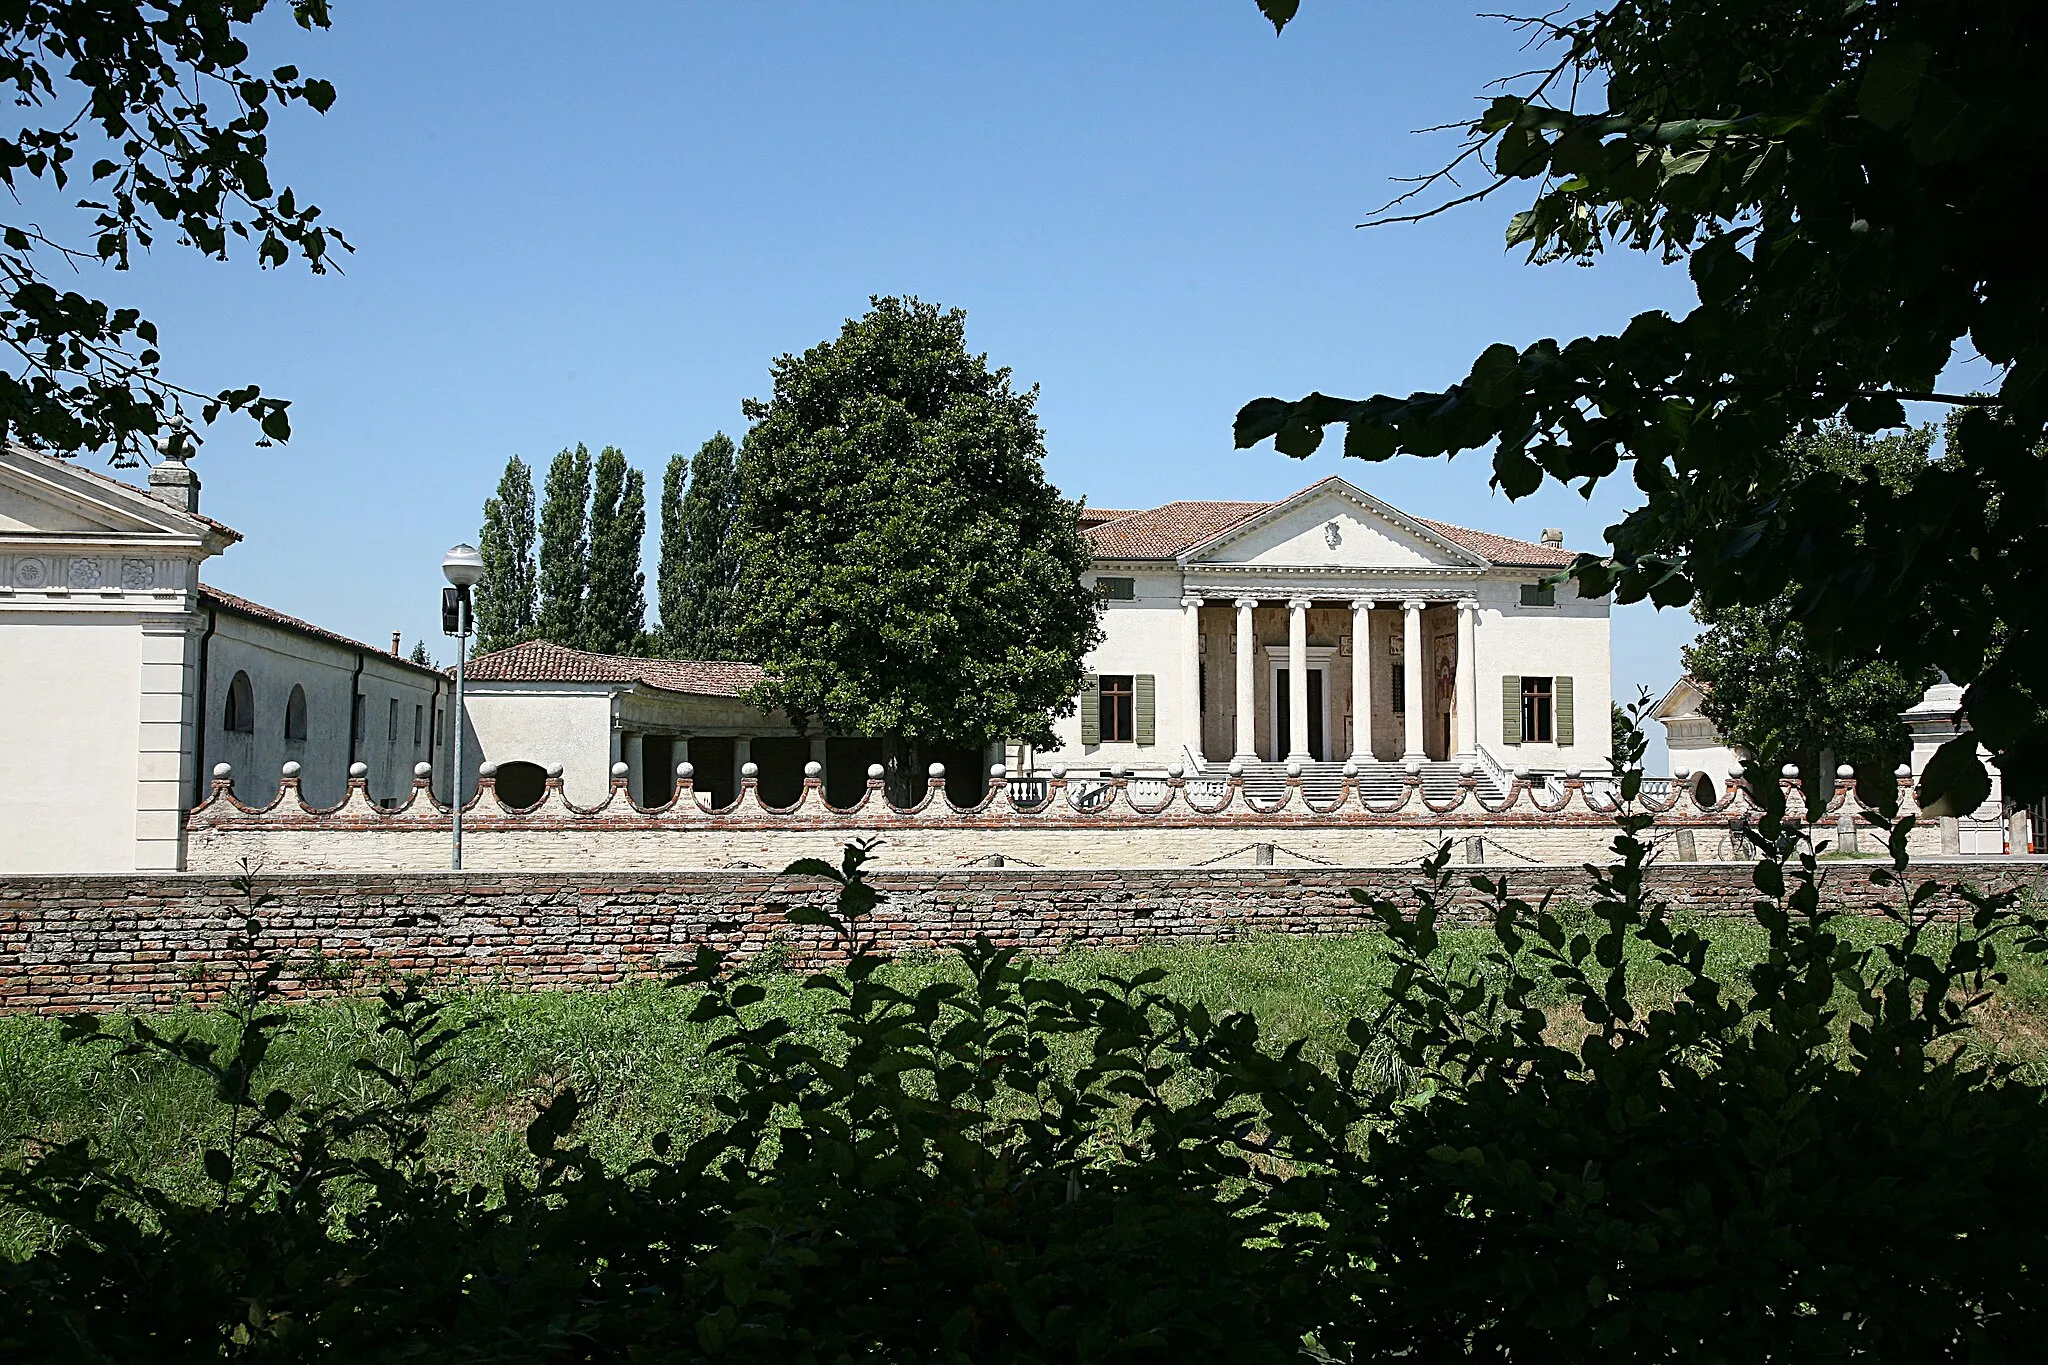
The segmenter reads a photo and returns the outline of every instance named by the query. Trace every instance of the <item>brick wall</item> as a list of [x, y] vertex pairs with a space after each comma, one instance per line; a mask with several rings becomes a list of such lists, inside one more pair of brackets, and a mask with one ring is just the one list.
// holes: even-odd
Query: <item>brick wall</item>
[[[345, 971], [424, 973], [437, 982], [585, 989], [656, 975], [703, 943], [747, 955], [781, 940], [800, 960], [822, 946], [822, 935], [785, 924], [774, 903], [825, 897], [817, 881], [742, 870], [662, 873], [302, 873], [266, 877], [261, 886], [281, 901], [263, 912], [270, 950], [299, 964], [286, 983], [294, 995], [328, 991]], [[886, 951], [938, 949], [981, 933], [1034, 950], [1224, 939], [1257, 932], [1342, 934], [1370, 927], [1349, 893], [1353, 887], [1398, 895], [1417, 878], [1413, 867], [888, 871], [875, 879], [892, 896], [877, 919]], [[0, 1010], [54, 1013], [83, 1009], [153, 1009], [217, 997], [226, 939], [243, 905], [228, 877], [204, 874], [0, 877]], [[1653, 869], [1658, 892], [1680, 907], [1708, 914], [1741, 913], [1752, 893], [1746, 864], [1660, 864]], [[1579, 894], [1586, 882], [1577, 867], [1507, 868], [1505, 872], [1516, 895]], [[1994, 861], [1933, 867], [1920, 874], [1999, 887], [2048, 870]], [[1830, 892], [1853, 909], [1877, 906], [1866, 867], [1831, 869]]]

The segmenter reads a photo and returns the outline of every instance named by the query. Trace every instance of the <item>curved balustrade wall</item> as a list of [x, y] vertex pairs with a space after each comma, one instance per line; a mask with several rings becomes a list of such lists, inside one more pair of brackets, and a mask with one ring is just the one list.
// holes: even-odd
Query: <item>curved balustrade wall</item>
[[[619, 778], [601, 805], [578, 807], [551, 778], [537, 804], [507, 809], [488, 776], [464, 808], [464, 863], [478, 870], [778, 868], [796, 857], [823, 855], [850, 838], [881, 838], [890, 867], [937, 868], [1007, 865], [1056, 868], [1271, 865], [1390, 866], [1411, 862], [1446, 839], [1458, 841], [1465, 861], [1504, 865], [1580, 863], [1607, 855], [1616, 811], [1611, 787], [1568, 778], [1559, 790], [1516, 782], [1495, 802], [1469, 777], [1448, 800], [1432, 799], [1412, 775], [1393, 802], [1375, 803], [1348, 777], [1331, 803], [1312, 802], [1294, 777], [1276, 803], [1258, 802], [1234, 780], [1213, 797], [1176, 778], [1141, 794], [1121, 780], [1079, 788], [1057, 778], [1027, 787], [995, 778], [972, 804], [956, 805], [941, 778], [915, 806], [896, 807], [873, 780], [853, 807], [831, 807], [813, 776], [790, 807], [767, 807], [749, 777], [734, 804], [718, 810], [684, 778], [665, 805], [642, 807]], [[430, 870], [447, 866], [452, 814], [420, 778], [402, 805], [378, 806], [357, 779], [336, 807], [309, 807], [291, 776], [260, 806], [239, 798], [233, 776], [217, 777], [207, 800], [188, 815], [188, 866], [195, 871], [231, 871], [245, 858], [270, 870]], [[1708, 802], [1683, 783], [1637, 804], [1656, 819], [1650, 835], [1664, 861], [1723, 861], [1748, 857], [1737, 832], [1763, 813], [1752, 791], [1733, 781]], [[1786, 807], [1871, 851], [1882, 838], [1847, 780], [1812, 811], [1789, 778]], [[1914, 853], [1939, 853], [1941, 836], [1931, 827], [1914, 831]], [[1911, 789], [1901, 784], [1901, 809], [1913, 811]]]

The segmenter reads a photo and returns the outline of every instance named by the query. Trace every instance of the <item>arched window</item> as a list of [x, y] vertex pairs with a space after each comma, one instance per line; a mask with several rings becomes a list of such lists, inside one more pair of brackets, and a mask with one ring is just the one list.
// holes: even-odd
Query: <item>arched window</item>
[[287, 742], [304, 742], [307, 738], [307, 704], [303, 685], [294, 685], [288, 699], [284, 721], [284, 737]]
[[538, 804], [545, 792], [546, 773], [542, 767], [531, 762], [515, 761], [498, 764], [495, 782], [499, 801], [508, 808], [521, 809]]
[[235, 733], [254, 733], [255, 723], [252, 686], [246, 672], [238, 671], [230, 682], [227, 692], [223, 721], [224, 730]]

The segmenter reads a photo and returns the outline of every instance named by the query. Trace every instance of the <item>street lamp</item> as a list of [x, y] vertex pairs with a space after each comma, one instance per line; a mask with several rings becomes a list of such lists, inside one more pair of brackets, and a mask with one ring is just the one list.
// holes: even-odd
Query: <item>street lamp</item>
[[442, 612], [444, 633], [456, 637], [458, 644], [456, 669], [451, 791], [453, 816], [452, 870], [462, 870], [462, 823], [464, 802], [463, 783], [464, 678], [467, 641], [473, 628], [471, 589], [484, 578], [484, 564], [476, 548], [464, 542], [448, 550], [441, 567], [450, 587], [443, 590]]

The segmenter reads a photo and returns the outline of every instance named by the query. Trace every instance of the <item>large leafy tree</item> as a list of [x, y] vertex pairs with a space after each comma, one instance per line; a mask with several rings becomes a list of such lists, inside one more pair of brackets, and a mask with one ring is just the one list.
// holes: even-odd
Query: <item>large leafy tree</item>
[[673, 456], [665, 474], [661, 512], [661, 544], [658, 574], [663, 650], [676, 657], [726, 659], [742, 657], [732, 629], [733, 599], [739, 573], [735, 525], [738, 509], [736, 450], [730, 438], [720, 431], [704, 443], [694, 457]]
[[530, 469], [516, 454], [509, 459], [494, 497], [486, 499], [478, 546], [485, 573], [476, 590], [477, 648], [483, 652], [504, 648], [529, 637], [534, 630], [536, 605], [534, 488]]
[[[1470, 125], [1456, 161], [1381, 218], [1419, 217], [1527, 184], [1532, 195], [1507, 232], [1536, 261], [1591, 260], [1613, 245], [1687, 261], [1698, 301], [1681, 317], [1645, 312], [1616, 335], [1489, 346], [1458, 384], [1406, 397], [1260, 399], [1238, 414], [1237, 439], [1306, 456], [1331, 424], [1345, 425], [1345, 453], [1370, 460], [1491, 448], [1496, 485], [1519, 498], [1548, 478], [1588, 487], [1628, 466], [1645, 502], [1610, 530], [1611, 556], [1582, 556], [1571, 571], [1589, 590], [1676, 607], [1702, 593], [1719, 604], [1761, 606], [1797, 582], [1791, 609], [1812, 647], [1834, 657], [1886, 659], [1908, 674], [1933, 666], [1964, 683], [1971, 729], [1929, 768], [1922, 799], [1958, 808], [1974, 804], [1986, 781], [1974, 748], [1988, 745], [2020, 794], [2048, 789], [2048, 730], [2035, 694], [2048, 658], [2048, 480], [2041, 439], [2048, 430], [2048, 285], [2031, 206], [2048, 157], [2028, 110], [2048, 32], [2048, 9], [2033, 0], [1615, 0], [1529, 21], [1551, 58], [1496, 96]], [[1864, 434], [1904, 427], [1910, 401], [1950, 408], [1965, 458], [1928, 463], [1903, 487], [1804, 467], [1785, 456], [1786, 439], [1838, 418]], [[1943, 392], [1940, 379], [1959, 346], [1984, 358], [1996, 376], [1991, 393]], [[1259, 0], [1276, 26], [1292, 18], [1299, 0]]]
[[[152, 247], [159, 234], [223, 260], [233, 244], [252, 246], [260, 266], [283, 266], [297, 256], [318, 274], [345, 239], [320, 221], [320, 210], [271, 179], [269, 127], [273, 112], [299, 102], [323, 113], [335, 100], [333, 86], [287, 65], [266, 71], [254, 64], [246, 36], [267, 0], [103, 0], [18, 0], [0, 6], [0, 77], [22, 118], [0, 137], [0, 176], [15, 210], [0, 220], [0, 338], [9, 354], [0, 368], [0, 437], [59, 455], [103, 450], [116, 465], [145, 461], [152, 437], [185, 427], [193, 409], [208, 424], [225, 411], [241, 411], [257, 420], [265, 443], [290, 436], [286, 403], [248, 385], [206, 394], [164, 378], [157, 327], [133, 308], [113, 306], [77, 291], [79, 266], [128, 269], [135, 249]], [[291, 12], [303, 28], [328, 27], [327, 0], [291, 0]]]
[[1005, 736], [1050, 744], [1052, 716], [1070, 709], [1081, 680], [1080, 660], [1099, 638], [1096, 601], [1081, 579], [1089, 560], [1074, 506], [1045, 480], [1035, 389], [1023, 392], [965, 346], [965, 315], [911, 298], [875, 298], [869, 313], [845, 324], [837, 338], [774, 362], [772, 399], [746, 404], [752, 427], [740, 457], [738, 631], [771, 676], [758, 700], [839, 731], [885, 738], [892, 789], [904, 793], [920, 742], [980, 744]]
[[[1795, 611], [1800, 585], [1787, 583], [1778, 596], [1763, 604], [1721, 603], [1705, 592], [1695, 599], [1694, 612], [1707, 628], [1683, 656], [1688, 670], [1707, 687], [1706, 711], [1722, 733], [1767, 773], [1786, 762], [1797, 762], [1816, 792], [1834, 779], [1824, 756], [1856, 766], [1867, 780], [1888, 779], [1891, 769], [1909, 754], [1909, 738], [1899, 713], [1918, 700], [1937, 675], [1928, 667], [1909, 672], [1890, 660], [1840, 657], [1816, 647]], [[1903, 491], [1929, 464], [1934, 431], [1929, 426], [1881, 438], [1864, 437], [1841, 423], [1832, 423], [1787, 445], [1785, 456], [1795, 469], [1830, 477], [1851, 488], [1873, 481]], [[1946, 458], [1961, 459], [1959, 447]]]
[[589, 568], [588, 508], [590, 497], [591, 460], [586, 446], [580, 444], [573, 450], [563, 449], [550, 464], [541, 516], [537, 572], [538, 603], [535, 629], [538, 637], [570, 648], [581, 648]]
[[583, 648], [607, 654], [630, 654], [641, 648], [645, 619], [645, 578], [640, 566], [641, 543], [645, 532], [644, 477], [639, 470], [631, 468], [618, 448], [605, 447], [596, 459], [590, 517], [589, 570], [582, 631]]

